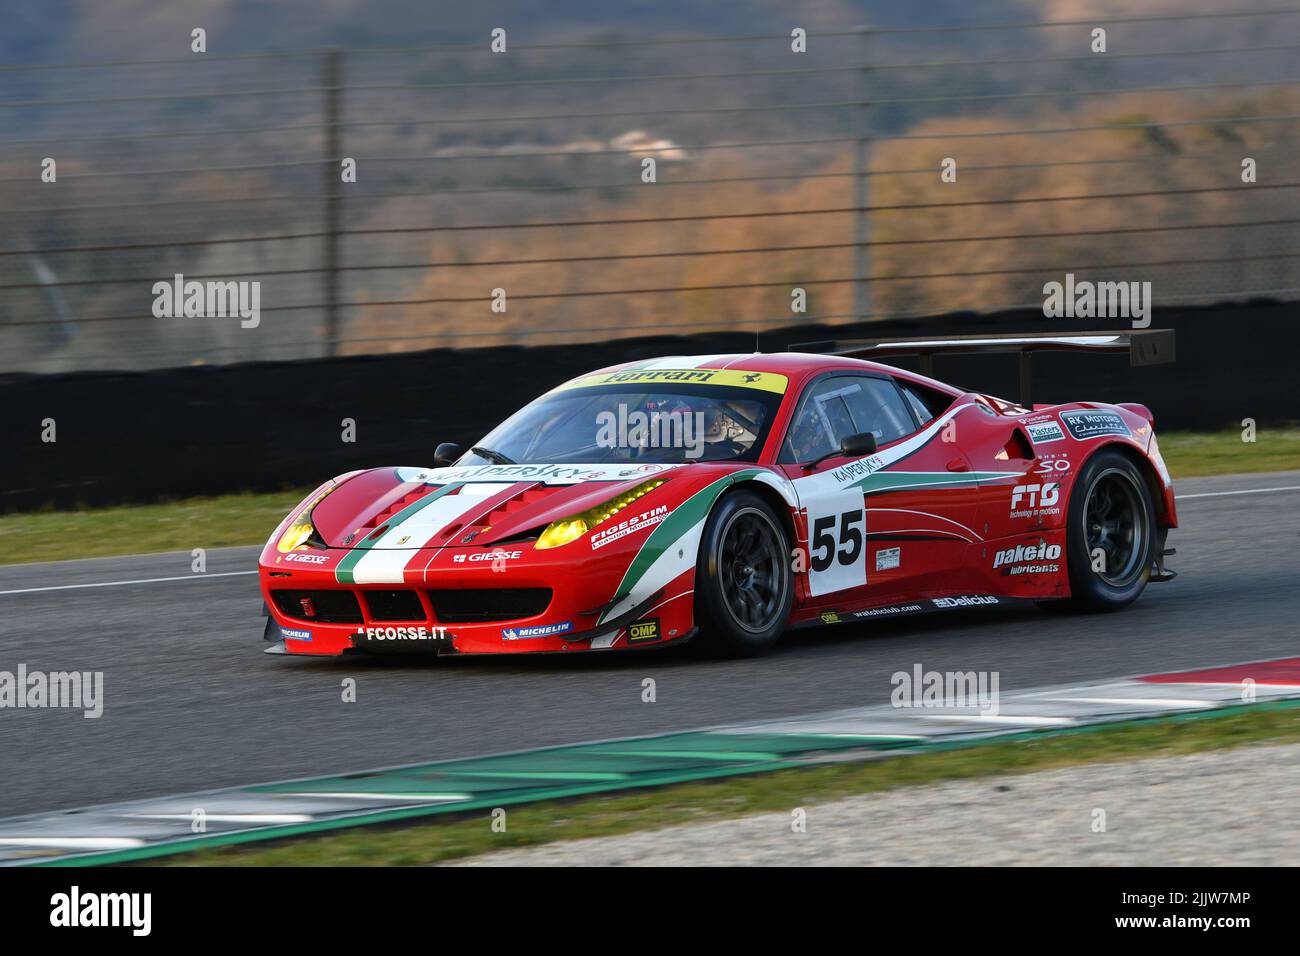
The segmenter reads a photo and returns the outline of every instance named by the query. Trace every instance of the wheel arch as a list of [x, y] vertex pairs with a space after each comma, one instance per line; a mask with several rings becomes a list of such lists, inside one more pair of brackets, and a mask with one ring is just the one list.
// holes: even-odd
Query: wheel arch
[[1099, 454], [1108, 451], [1117, 452], [1135, 464], [1149, 492], [1154, 509], [1157, 525], [1167, 527], [1171, 525], [1164, 486], [1157, 471], [1147, 455], [1130, 443], [1122, 441], [1110, 441], [1097, 446], [1080, 464], [1080, 469]]
[[798, 546], [798, 537], [793, 518], [791, 503], [781, 494], [779, 490], [767, 481], [756, 476], [736, 481], [720, 495], [711, 507], [716, 508], [723, 498], [740, 490], [753, 492], [766, 501], [777, 514], [791, 546]]

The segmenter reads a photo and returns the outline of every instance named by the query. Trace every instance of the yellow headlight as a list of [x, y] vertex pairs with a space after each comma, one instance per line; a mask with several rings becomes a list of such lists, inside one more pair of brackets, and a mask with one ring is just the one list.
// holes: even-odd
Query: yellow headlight
[[554, 522], [542, 532], [534, 546], [538, 549], [547, 549], [561, 546], [575, 540], [616, 514], [641, 497], [663, 484], [665, 479], [655, 479], [642, 483], [613, 499], [587, 511], [563, 520]]
[[320, 494], [305, 508], [294, 522], [285, 531], [281, 536], [277, 544], [277, 549], [282, 553], [288, 553], [303, 545], [313, 534], [315, 530], [312, 521], [312, 513], [315, 507], [335, 488], [332, 484], [328, 489]]
[[310, 520], [301, 520], [291, 525], [284, 533], [277, 544], [277, 548], [280, 552], [285, 553], [292, 551], [307, 541], [311, 536], [314, 530]]
[[539, 537], [535, 547], [540, 549], [553, 548], [569, 543], [584, 534], [589, 530], [587, 522], [580, 518], [551, 523]]

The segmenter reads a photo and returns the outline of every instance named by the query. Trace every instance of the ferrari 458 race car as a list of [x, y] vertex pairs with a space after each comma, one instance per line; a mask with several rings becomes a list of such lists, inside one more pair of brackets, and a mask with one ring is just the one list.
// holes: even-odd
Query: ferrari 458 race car
[[315, 489], [275, 530], [259, 558], [269, 652], [314, 655], [393, 651], [451, 654], [571, 652], [662, 646], [699, 636], [727, 655], [762, 653], [787, 629], [1016, 601], [1065, 602], [1087, 610], [1114, 610], [1135, 601], [1148, 582], [1173, 577], [1164, 567], [1166, 534], [1177, 523], [1172, 482], [1159, 453], [1150, 410], [1139, 404], [1017, 404], [859, 357], [920, 352], [923, 370], [947, 350], [1020, 352], [1023, 392], [1028, 388], [1028, 357], [1038, 349], [1124, 350], [1136, 365], [1172, 359], [1171, 331], [830, 345], [829, 352], [675, 357], [627, 363], [566, 382], [524, 407], [466, 452], [444, 442], [435, 453], [436, 467], [382, 467], [340, 475]]

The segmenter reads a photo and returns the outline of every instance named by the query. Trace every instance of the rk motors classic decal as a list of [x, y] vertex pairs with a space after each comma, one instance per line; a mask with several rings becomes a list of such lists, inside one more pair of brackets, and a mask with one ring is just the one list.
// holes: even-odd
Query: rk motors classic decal
[[1118, 413], [1107, 411], [1092, 411], [1078, 410], [1061, 413], [1060, 417], [1063, 423], [1074, 439], [1081, 441], [1109, 435], [1131, 437], [1132, 432]]

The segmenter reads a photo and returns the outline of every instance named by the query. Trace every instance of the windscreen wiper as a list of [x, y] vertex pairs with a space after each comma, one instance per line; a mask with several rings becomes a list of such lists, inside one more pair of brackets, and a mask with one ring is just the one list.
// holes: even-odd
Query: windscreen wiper
[[478, 446], [475, 446], [470, 449], [472, 453], [487, 459], [495, 464], [502, 465], [512, 465], [517, 463], [514, 460], [494, 450]]

